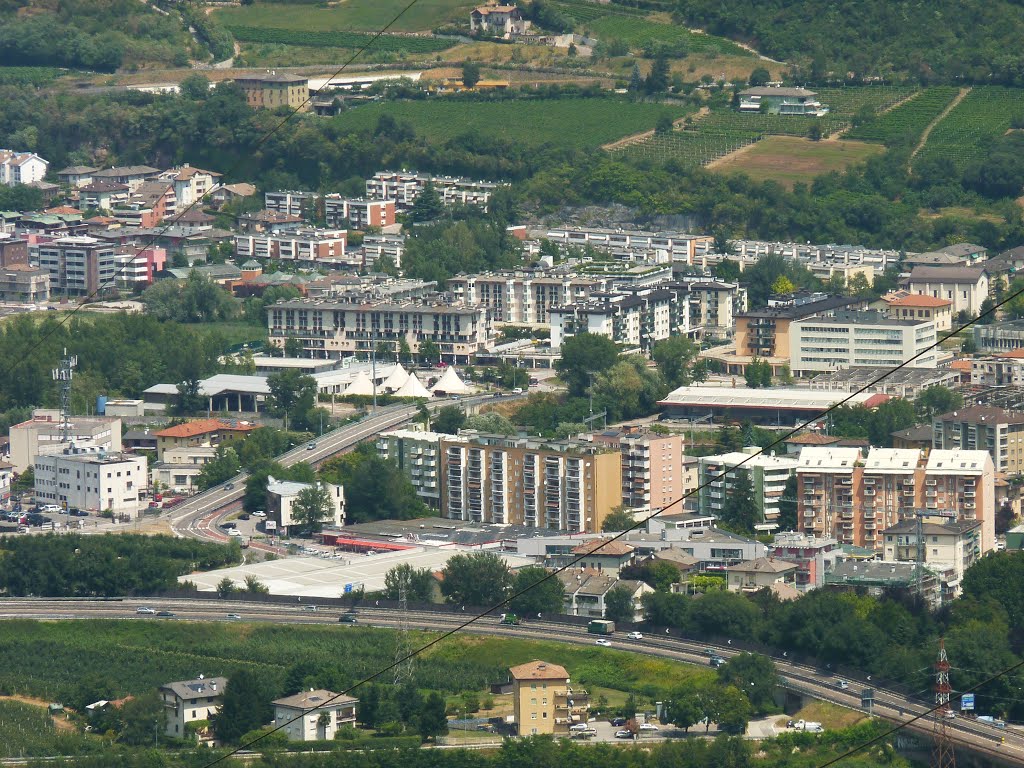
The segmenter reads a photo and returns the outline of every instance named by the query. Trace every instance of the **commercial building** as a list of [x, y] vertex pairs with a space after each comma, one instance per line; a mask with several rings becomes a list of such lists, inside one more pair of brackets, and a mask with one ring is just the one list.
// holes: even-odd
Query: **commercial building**
[[93, 512], [112, 512], [116, 518], [134, 518], [139, 514], [142, 501], [148, 490], [147, 460], [145, 456], [105, 452], [95, 448], [79, 448], [71, 447], [58, 454], [36, 456], [34, 463], [35, 498], [41, 503], [54, 503]]
[[963, 311], [975, 316], [980, 313], [982, 304], [989, 296], [990, 281], [987, 270], [982, 267], [967, 267], [917, 266], [900, 285], [911, 292], [948, 300], [952, 302], [951, 312], [955, 315]]
[[787, 481], [797, 468], [798, 460], [792, 457], [758, 454], [759, 448], [753, 447], [744, 451], [711, 456], [699, 457], [699, 514], [721, 516], [727, 500], [732, 493], [739, 473], [746, 475], [750, 482], [758, 519], [756, 526], [759, 530], [773, 530], [778, 527], [779, 507]]
[[418, 496], [426, 503], [435, 509], [439, 507], [441, 494], [440, 461], [440, 442], [445, 435], [438, 433], [408, 429], [398, 429], [378, 434], [377, 443], [378, 454], [384, 459], [394, 461], [410, 480]]
[[[55, 410], [37, 409], [31, 419], [12, 426], [9, 431], [10, 443], [10, 460], [16, 472], [20, 473], [34, 464], [36, 457], [59, 453], [68, 444], [62, 441], [62, 430], [59, 412]], [[68, 443], [78, 447], [94, 447], [113, 454], [122, 450], [122, 423], [119, 418], [72, 416], [69, 425]]]
[[513, 686], [513, 697], [514, 719], [520, 736], [547, 734], [568, 735], [571, 725], [589, 722], [589, 696], [586, 690], [571, 687], [568, 673], [564, 667], [536, 660], [525, 664], [511, 667], [509, 671]]
[[862, 311], [854, 313], [838, 312], [830, 316], [819, 316], [793, 322], [790, 326], [790, 365], [792, 373], [797, 376], [804, 376], [858, 366], [894, 367], [902, 364], [916, 368], [935, 368], [938, 355], [933, 347], [937, 337], [934, 322], [927, 320], [892, 320], [874, 311]]
[[237, 234], [234, 239], [236, 257], [241, 260], [250, 258], [314, 263], [329, 259], [344, 259], [347, 242], [347, 230], [296, 229], [284, 232], [257, 234]]
[[985, 451], [991, 456], [995, 472], [1018, 474], [1024, 471], [1024, 414], [987, 406], [973, 406], [933, 417], [931, 447], [946, 450], [960, 449]]
[[[278, 531], [286, 535], [293, 526], [303, 527], [295, 518], [294, 506], [301, 492], [314, 486], [314, 484], [279, 480], [269, 476], [267, 484], [267, 519], [276, 521]], [[330, 515], [321, 521], [325, 527], [342, 527], [345, 521], [345, 500], [343, 487], [320, 481], [319, 486], [326, 492], [330, 500]]]
[[927, 563], [931, 565], [952, 567], [956, 582], [947, 586], [953, 591], [953, 597], [958, 596], [960, 592], [959, 584], [966, 570], [981, 558], [981, 524], [977, 521], [965, 521], [945, 520], [937, 517], [930, 520], [905, 520], [883, 531], [884, 541], [883, 559], [887, 561]]
[[164, 462], [166, 452], [173, 449], [200, 447], [216, 447], [248, 436], [257, 426], [250, 423], [227, 419], [199, 419], [185, 422], [154, 432], [157, 439], [157, 459]]
[[880, 532], [922, 511], [950, 516], [957, 521], [980, 521], [982, 553], [994, 548], [994, 473], [991, 457], [983, 451], [933, 449], [924, 461], [917, 450], [872, 448], [865, 458], [857, 448], [811, 447], [800, 451], [798, 472], [798, 517], [803, 532], [820, 536], [835, 536], [840, 543], [882, 550]]
[[672, 391], [659, 403], [668, 418], [690, 420], [711, 418], [715, 421], [738, 421], [749, 420], [753, 423], [782, 426], [798, 425], [820, 417], [838, 401], [843, 400], [849, 405], [861, 405], [871, 409], [888, 400], [888, 396], [864, 392], [851, 395], [792, 388], [749, 389], [745, 387], [685, 386]]
[[442, 303], [381, 301], [368, 296], [351, 296], [332, 300], [284, 300], [267, 307], [269, 336], [272, 344], [283, 348], [286, 338], [297, 338], [302, 342], [305, 352], [311, 357], [335, 359], [353, 354], [368, 354], [382, 343], [400, 344], [404, 340], [413, 354], [417, 354], [424, 343], [431, 342], [437, 345], [443, 359], [450, 362], [467, 362], [490, 341], [491, 332], [486, 310]]
[[98, 292], [116, 287], [116, 277], [119, 264], [116, 254], [116, 245], [87, 236], [60, 237], [52, 242], [38, 244], [38, 257], [39, 267], [48, 273], [50, 293], [65, 296], [88, 296]]
[[797, 569], [794, 575], [793, 585], [797, 590], [805, 592], [823, 586], [825, 582], [825, 574], [833, 568], [841, 551], [838, 541], [833, 536], [821, 537], [794, 532], [780, 532], [775, 535], [773, 542], [768, 548], [769, 555], [778, 559], [796, 564]]
[[188, 738], [187, 724], [199, 721], [209, 721], [219, 710], [228, 678], [220, 677], [205, 678], [201, 675], [198, 679], [168, 683], [160, 687], [159, 692], [166, 714], [165, 732], [168, 736], [179, 739]]
[[357, 230], [364, 230], [369, 227], [383, 228], [396, 224], [396, 204], [394, 200], [368, 200], [360, 198], [343, 198], [338, 194], [324, 196], [324, 214], [328, 227], [347, 226]]
[[465, 432], [441, 441], [442, 514], [454, 519], [581, 532], [600, 532], [605, 517], [621, 502], [621, 454], [619, 450], [583, 441], [548, 441]]
[[343, 728], [355, 728], [357, 715], [356, 710], [358, 699], [323, 689], [310, 689], [293, 695], [273, 700], [274, 716], [274, 726], [281, 729], [290, 741], [327, 741], [335, 739], [339, 730]]
[[800, 87], [778, 87], [768, 86], [749, 88], [739, 92], [739, 111], [746, 112], [787, 115], [796, 115], [821, 117], [828, 113], [829, 108], [818, 101], [816, 92]]
[[264, 75], [236, 77], [235, 81], [242, 89], [249, 106], [255, 109], [273, 109], [285, 107], [291, 110], [301, 109], [308, 110], [308, 99], [309, 95], [308, 78], [286, 74], [280, 74], [272, 71]]

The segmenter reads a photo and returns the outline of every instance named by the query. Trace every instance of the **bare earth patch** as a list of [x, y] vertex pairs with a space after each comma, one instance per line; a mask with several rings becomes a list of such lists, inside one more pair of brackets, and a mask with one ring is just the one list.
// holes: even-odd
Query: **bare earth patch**
[[810, 182], [816, 176], [833, 171], [841, 171], [851, 165], [862, 162], [872, 156], [886, 151], [880, 145], [851, 141], [813, 141], [803, 138], [784, 136], [770, 136], [730, 154], [710, 165], [714, 170], [725, 173], [745, 173], [757, 181], [774, 180], [789, 188], [798, 182]]

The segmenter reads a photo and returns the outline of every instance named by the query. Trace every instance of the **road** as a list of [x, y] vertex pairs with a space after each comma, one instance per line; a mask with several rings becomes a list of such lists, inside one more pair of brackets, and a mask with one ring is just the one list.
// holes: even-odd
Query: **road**
[[[183, 620], [226, 621], [229, 613], [239, 614], [244, 622], [268, 622], [286, 624], [336, 624], [340, 631], [348, 631], [350, 625], [338, 624], [342, 608], [318, 606], [314, 611], [309, 604], [272, 604], [210, 599], [130, 599], [123, 602], [11, 598], [0, 600], [0, 619], [28, 619], [49, 620], [96, 618], [166, 621]], [[782, 686], [795, 692], [853, 709], [859, 709], [861, 689], [871, 687], [875, 692], [874, 714], [893, 723], [906, 722], [926, 712], [928, 707], [897, 692], [880, 688], [868, 681], [849, 679], [850, 689], [838, 690], [831, 674], [824, 675], [818, 670], [777, 656], [774, 660]], [[1024, 765], [1024, 735], [1014, 730], [1002, 730], [973, 720], [958, 718], [948, 722], [948, 732], [956, 743], [1000, 762]], [[709, 662], [704, 649], [712, 648], [726, 659], [738, 652], [734, 648], [688, 639], [675, 634], [648, 634], [641, 640], [628, 640], [618, 633], [611, 638], [613, 648], [704, 666]], [[515, 627], [500, 625], [496, 617], [489, 616], [478, 620], [463, 631], [481, 634], [564, 642], [580, 645], [593, 645], [594, 639], [584, 627], [552, 621], [534, 621]], [[409, 624], [417, 629], [443, 631], [458, 627], [467, 618], [446, 612], [414, 610], [407, 614]], [[362, 626], [395, 627], [400, 623], [395, 610], [366, 605], [357, 608]], [[174, 619], [158, 619], [136, 616], [135, 608], [142, 605], [174, 612]], [[934, 719], [925, 717], [907, 725], [907, 729], [930, 738]]]

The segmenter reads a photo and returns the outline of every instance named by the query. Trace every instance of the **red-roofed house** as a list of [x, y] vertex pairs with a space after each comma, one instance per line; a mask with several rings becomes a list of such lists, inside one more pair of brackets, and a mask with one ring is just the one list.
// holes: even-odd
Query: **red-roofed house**
[[564, 667], [538, 660], [512, 667], [509, 671], [513, 682], [514, 718], [520, 735], [553, 734], [568, 735], [570, 726], [579, 723], [586, 723], [589, 719], [589, 696], [586, 690], [570, 688], [569, 674]]
[[154, 433], [158, 440], [158, 460], [162, 461], [165, 450], [183, 447], [208, 446], [215, 446], [245, 437], [257, 427], [254, 425], [232, 420], [212, 419], [202, 419], [187, 422], [163, 429]]
[[903, 320], [929, 320], [934, 322], [937, 331], [943, 331], [952, 329], [952, 301], [948, 299], [932, 296], [902, 292], [888, 294], [881, 299], [886, 305], [886, 313], [889, 318]]

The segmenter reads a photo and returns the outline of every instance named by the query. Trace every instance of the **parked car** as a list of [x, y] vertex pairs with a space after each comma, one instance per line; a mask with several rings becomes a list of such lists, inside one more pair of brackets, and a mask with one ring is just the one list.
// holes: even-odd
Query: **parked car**
[[609, 640], [601, 638], [596, 640], [596, 645], [607, 647], [611, 647], [612, 643]]
[[239, 538], [243, 536], [241, 532], [235, 528], [233, 528], [228, 531], [228, 536]]
[[627, 638], [633, 640], [638, 640], [643, 639], [643, 634], [639, 632], [635, 631], [627, 634]]
[[628, 739], [633, 738], [633, 733], [629, 730], [623, 729], [615, 732], [615, 738]]
[[251, 516], [250, 515], [249, 513], [242, 513], [239, 517], [240, 520], [249, 520]]
[[611, 722], [612, 727], [620, 727], [625, 726], [627, 722], [627, 718], [621, 717], [616, 717]]
[[639, 725], [639, 731], [658, 731], [660, 730], [658, 726], [649, 722], [645, 722]]
[[266, 516], [266, 512], [262, 510], [258, 510], [254, 512], [251, 514], [255, 517], [265, 518]]
[[586, 731], [589, 727], [587, 723], [577, 723], [570, 726], [569, 729], [570, 731], [577, 732]]

